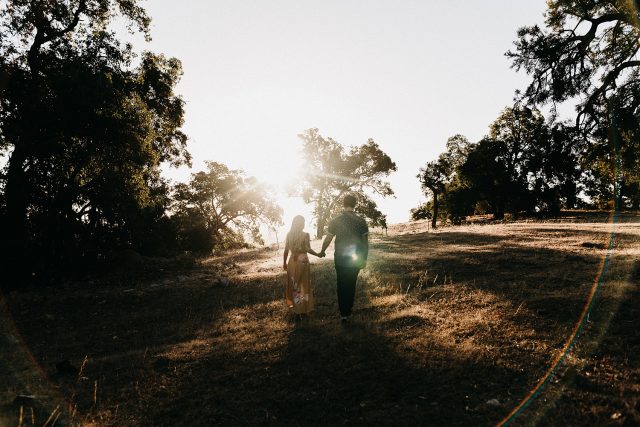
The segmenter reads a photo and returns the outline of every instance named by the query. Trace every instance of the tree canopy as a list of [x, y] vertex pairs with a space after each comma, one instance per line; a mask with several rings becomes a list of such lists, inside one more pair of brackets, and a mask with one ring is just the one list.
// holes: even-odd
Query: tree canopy
[[546, 29], [535, 26], [521, 28], [518, 32], [518, 39], [515, 43], [516, 50], [507, 53], [516, 69], [523, 69], [533, 76], [532, 81], [523, 94], [534, 103], [561, 102], [579, 95], [586, 95], [578, 106], [577, 123], [588, 126], [598, 124], [598, 109], [604, 107], [611, 96], [635, 92], [640, 84], [640, 61], [637, 56], [640, 45], [640, 14], [637, 2], [625, 0], [553, 0], [547, 2]]
[[347, 148], [331, 138], [325, 138], [320, 135], [318, 129], [312, 128], [299, 135], [303, 143], [303, 165], [301, 186], [293, 191], [302, 196], [305, 203], [313, 203], [317, 237], [321, 237], [330, 218], [340, 207], [338, 202], [345, 193], [352, 193], [359, 199], [358, 206], [359, 212], [367, 217], [371, 225], [386, 225], [386, 218], [371, 198], [369, 193], [374, 193], [384, 197], [393, 196], [393, 191], [385, 178], [398, 169], [395, 164], [388, 155], [381, 150], [371, 138], [363, 145]]
[[[430, 218], [432, 222], [432, 227], [436, 229], [438, 219], [457, 221], [458, 217], [463, 216], [468, 213], [468, 208], [460, 199], [464, 192], [465, 198], [468, 189], [465, 183], [460, 180], [460, 169], [467, 161], [470, 152], [474, 147], [464, 135], [456, 134], [446, 141], [446, 150], [438, 156], [437, 160], [429, 162], [419, 170], [418, 178], [423, 191], [431, 191], [431, 201], [411, 211], [411, 219], [421, 219]], [[444, 204], [444, 213], [440, 209], [440, 205]], [[432, 212], [427, 213], [430, 207]]]
[[50, 263], [87, 257], [99, 258], [118, 247], [140, 247], [145, 234], [140, 218], [146, 215], [157, 219], [168, 205], [167, 186], [160, 177], [159, 166], [163, 161], [177, 165], [191, 162], [186, 147], [187, 138], [181, 130], [185, 104], [173, 91], [182, 73], [179, 60], [147, 52], [137, 58], [130, 45], [121, 43], [109, 28], [110, 23], [118, 14], [127, 20], [131, 28], [149, 36], [149, 18], [138, 2], [129, 0], [29, 1], [5, 1], [0, 12], [1, 39], [0, 44], [0, 148], [9, 157], [1, 178], [4, 191], [2, 202], [2, 229], [7, 239], [5, 259], [13, 266], [20, 266], [27, 253], [38, 253]]
[[[542, 212], [556, 214], [561, 207], [570, 208], [575, 207], [581, 174], [578, 152], [574, 144], [575, 133], [560, 123], [545, 120], [538, 110], [517, 104], [503, 110], [489, 128], [489, 135], [476, 143], [470, 143], [464, 136], [456, 135], [448, 139], [445, 151], [434, 161], [428, 162], [418, 175], [422, 188], [431, 192], [432, 221], [434, 228], [437, 220], [457, 222], [464, 216], [477, 212], [491, 212], [497, 220], [503, 218], [506, 211], [516, 216], [521, 212]], [[414, 218], [423, 217], [424, 206], [412, 213]], [[439, 208], [442, 203], [445, 207], [441, 213]]]
[[584, 153], [582, 167], [590, 178], [587, 192], [599, 205], [612, 198], [619, 207], [640, 205], [640, 170], [637, 166], [640, 135], [640, 61], [638, 54], [640, 47], [640, 9], [637, 0], [553, 0], [548, 3], [544, 30], [536, 25], [519, 29], [514, 51], [507, 52], [517, 70], [523, 69], [532, 76], [531, 83], [521, 95], [522, 99], [534, 104], [558, 103], [570, 100], [577, 102], [574, 128], [580, 132], [581, 138], [573, 141], [583, 146]]
[[181, 226], [184, 248], [201, 252], [210, 252], [213, 248], [226, 249], [244, 244], [244, 234], [249, 234], [258, 243], [263, 243], [260, 231], [260, 225], [282, 225], [282, 210], [269, 195], [268, 189], [253, 177], [246, 177], [242, 171], [229, 169], [225, 164], [209, 161], [206, 170], [193, 174], [188, 184], [182, 183], [177, 184], [174, 189], [175, 206], [174, 206], [175, 216]]

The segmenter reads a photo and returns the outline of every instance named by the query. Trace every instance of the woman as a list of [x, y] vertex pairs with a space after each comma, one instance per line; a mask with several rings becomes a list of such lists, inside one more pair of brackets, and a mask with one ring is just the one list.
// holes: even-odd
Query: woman
[[[309, 234], [303, 231], [305, 223], [303, 216], [297, 215], [293, 219], [290, 231], [287, 233], [283, 259], [283, 268], [286, 272], [285, 300], [288, 306], [297, 314], [301, 314], [308, 313], [314, 310], [314, 299], [310, 279], [310, 267], [307, 253], [320, 257], [319, 253], [315, 252], [310, 246], [310, 239]], [[291, 253], [287, 264], [287, 258], [290, 251]]]

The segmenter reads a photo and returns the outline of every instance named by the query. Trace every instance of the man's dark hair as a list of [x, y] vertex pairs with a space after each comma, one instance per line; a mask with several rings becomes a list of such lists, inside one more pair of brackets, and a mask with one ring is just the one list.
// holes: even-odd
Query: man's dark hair
[[356, 199], [353, 195], [349, 194], [349, 195], [344, 196], [343, 202], [343, 206], [346, 208], [355, 208], [357, 200]]

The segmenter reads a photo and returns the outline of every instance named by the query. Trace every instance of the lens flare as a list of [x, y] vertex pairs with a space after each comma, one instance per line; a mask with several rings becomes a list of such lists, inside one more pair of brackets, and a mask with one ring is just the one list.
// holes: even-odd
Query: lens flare
[[585, 305], [578, 320], [565, 344], [562, 349], [552, 362], [549, 368], [534, 387], [507, 416], [498, 423], [497, 426], [504, 426], [508, 425], [516, 419], [535, 399], [540, 394], [556, 373], [580, 336], [593, 308], [597, 294], [604, 280], [604, 276], [608, 265], [612, 249], [615, 242], [615, 226], [617, 218], [617, 210], [614, 210], [609, 216], [609, 223], [611, 228], [607, 250], [605, 255], [601, 261], [599, 266], [598, 271], [586, 300]]
[[604, 281], [605, 274], [616, 239], [616, 225], [620, 206], [618, 206], [619, 196], [622, 183], [622, 160], [620, 154], [620, 139], [614, 137], [613, 141], [614, 145], [614, 152], [615, 160], [614, 164], [613, 195], [613, 210], [610, 212], [608, 222], [610, 226], [609, 240], [606, 252], [603, 258], [600, 262], [599, 268], [586, 300], [585, 305], [577, 322], [565, 344], [562, 349], [552, 362], [549, 368], [538, 382], [533, 388], [508, 415], [497, 424], [497, 426], [504, 426], [508, 425], [518, 417], [526, 407], [530, 405], [550, 381], [558, 370], [580, 336], [593, 308], [596, 296]]

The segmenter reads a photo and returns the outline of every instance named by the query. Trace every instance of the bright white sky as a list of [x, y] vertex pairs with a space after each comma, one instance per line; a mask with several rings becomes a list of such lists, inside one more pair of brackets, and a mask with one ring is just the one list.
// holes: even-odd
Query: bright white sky
[[377, 1], [371, 0], [332, 0], [314, 1], [288, 0], [252, 1], [158, 0], [143, 2], [152, 19], [152, 43], [146, 44], [136, 38], [136, 46], [181, 59], [185, 73], [177, 90], [186, 101], [186, 121], [184, 129], [190, 138], [189, 149], [193, 156], [193, 169], [168, 170], [166, 175], [175, 181], [186, 180], [192, 172], [203, 169], [205, 160], [216, 160], [274, 185], [284, 210], [286, 227], [293, 216], [301, 212], [308, 220], [307, 230], [313, 230], [308, 208], [299, 200], [286, 199], [280, 185], [288, 181], [300, 167], [300, 140], [296, 135], [311, 127], [345, 145], [360, 145], [372, 137], [398, 165], [398, 171], [389, 178], [397, 198], [377, 201], [391, 224], [409, 220], [409, 210], [425, 200], [416, 177], [419, 168], [443, 152], [447, 138], [459, 132], [475, 142], [488, 132], [488, 126], [511, 101], [516, 88], [524, 88], [529, 77], [512, 69], [504, 53], [512, 48], [518, 27], [543, 22], [545, 0], [436, 1], [432, 0]]

